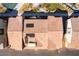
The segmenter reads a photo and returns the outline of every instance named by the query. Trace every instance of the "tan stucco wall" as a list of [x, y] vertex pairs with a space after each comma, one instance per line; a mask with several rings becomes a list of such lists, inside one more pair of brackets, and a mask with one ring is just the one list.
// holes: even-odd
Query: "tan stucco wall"
[[8, 30], [7, 31], [8, 35], [8, 39], [10, 47], [10, 48], [18, 50], [22, 50], [22, 17], [19, 17], [19, 16], [15, 18], [11, 17], [13, 18], [9, 18], [8, 25]]
[[[25, 19], [24, 22], [24, 32], [28, 33], [28, 32], [41, 33], [46, 33], [48, 30], [48, 24], [47, 19], [43, 20], [44, 19], [28, 19], [30, 20]], [[31, 28], [27, 28], [26, 25], [27, 24], [29, 23], [33, 23], [34, 25], [35, 26]]]

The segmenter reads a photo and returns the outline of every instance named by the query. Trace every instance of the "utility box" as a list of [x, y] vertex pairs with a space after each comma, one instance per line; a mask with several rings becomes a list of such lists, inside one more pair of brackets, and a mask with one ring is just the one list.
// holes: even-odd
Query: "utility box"
[[9, 47], [16, 50], [22, 50], [23, 45], [22, 44], [22, 17], [20, 16], [16, 16], [18, 17], [13, 17], [9, 18], [8, 23], [8, 30], [7, 31], [8, 35]]
[[79, 17], [73, 17], [75, 18], [71, 18], [72, 30], [72, 36], [71, 41], [68, 46], [67, 48], [79, 49]]
[[58, 17], [48, 16], [48, 49], [50, 50], [54, 50], [62, 48], [63, 36], [63, 21], [61, 17]]

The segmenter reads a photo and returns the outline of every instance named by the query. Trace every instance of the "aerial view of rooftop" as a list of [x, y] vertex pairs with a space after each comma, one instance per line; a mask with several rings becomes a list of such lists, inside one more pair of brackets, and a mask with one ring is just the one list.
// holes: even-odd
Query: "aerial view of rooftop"
[[9, 56], [15, 56], [19, 55], [24, 56], [40, 56], [38, 55], [43, 56], [43, 55], [46, 56], [53, 56], [70, 55], [77, 55], [75, 56], [79, 55], [79, 3], [0, 3], [0, 55]]

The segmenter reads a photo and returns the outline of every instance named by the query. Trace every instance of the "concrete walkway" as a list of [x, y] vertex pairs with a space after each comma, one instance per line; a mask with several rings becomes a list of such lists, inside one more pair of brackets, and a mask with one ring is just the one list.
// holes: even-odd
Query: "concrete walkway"
[[17, 51], [10, 49], [2, 49], [4, 50], [0, 50], [0, 56], [79, 56], [79, 50], [69, 49], [59, 49], [59, 53], [58, 50], [53, 51], [43, 50], [37, 50], [39, 51], [35, 50], [29, 50]]

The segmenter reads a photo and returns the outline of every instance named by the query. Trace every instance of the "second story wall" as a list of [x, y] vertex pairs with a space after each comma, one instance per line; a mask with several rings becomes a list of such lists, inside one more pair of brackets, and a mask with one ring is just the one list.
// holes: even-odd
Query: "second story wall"
[[27, 33], [29, 32], [40, 33], [46, 33], [48, 30], [48, 19], [24, 19], [24, 32], [28, 32]]

